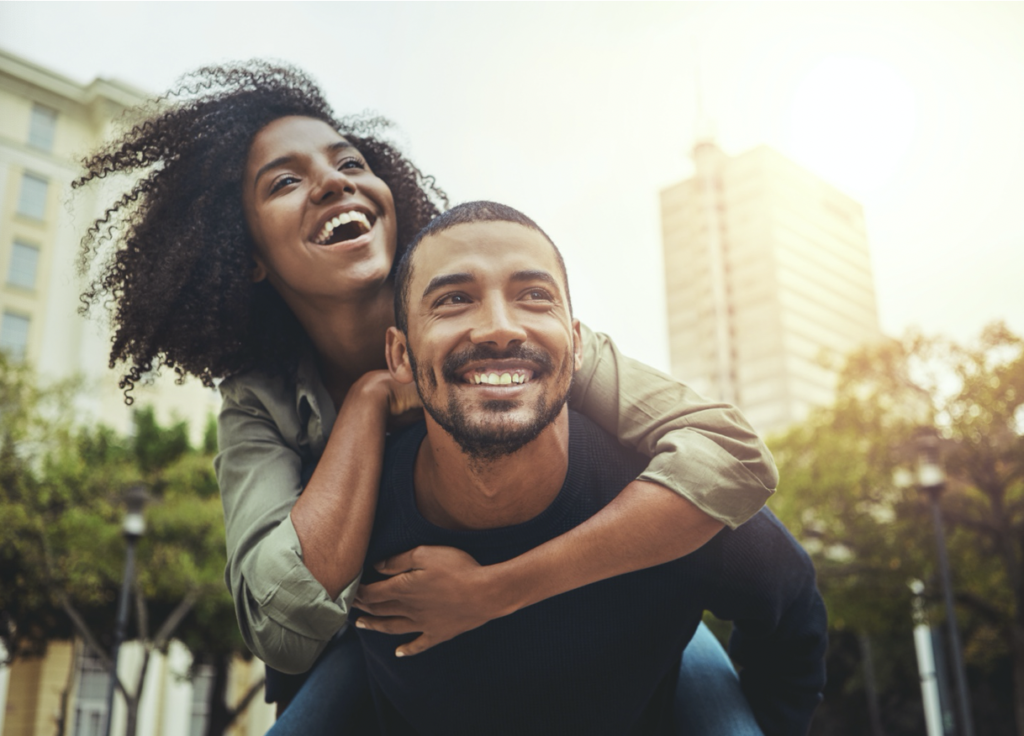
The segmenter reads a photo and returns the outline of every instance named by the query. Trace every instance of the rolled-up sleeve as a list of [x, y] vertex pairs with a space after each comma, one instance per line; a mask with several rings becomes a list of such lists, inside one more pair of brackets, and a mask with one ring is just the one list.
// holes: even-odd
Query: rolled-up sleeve
[[608, 336], [583, 327], [583, 365], [576, 375], [569, 403], [618, 438], [621, 443], [651, 458], [650, 464], [639, 478], [660, 484], [687, 498], [703, 511], [734, 529], [754, 515], [775, 491], [779, 476], [768, 448], [738, 410], [728, 403], [710, 402], [688, 386], [663, 373], [623, 355]]
[[234, 380], [221, 384], [223, 402], [218, 421], [219, 454], [214, 462], [225, 513], [227, 552], [226, 582], [233, 598], [241, 632], [248, 647], [267, 664], [288, 674], [307, 670], [337, 631], [345, 624], [358, 582], [357, 578], [333, 600], [303, 564], [301, 545], [289, 515], [302, 490], [302, 458], [297, 444], [285, 438], [301, 436], [297, 414], [287, 398], [267, 390], [271, 380]]

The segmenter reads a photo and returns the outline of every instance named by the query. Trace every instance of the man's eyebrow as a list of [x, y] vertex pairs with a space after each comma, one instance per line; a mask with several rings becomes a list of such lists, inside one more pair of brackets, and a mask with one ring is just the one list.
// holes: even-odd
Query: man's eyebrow
[[463, 272], [459, 273], [446, 274], [434, 277], [429, 283], [421, 296], [421, 300], [426, 298], [435, 291], [448, 286], [469, 283], [475, 280], [475, 277], [469, 273]]
[[516, 281], [542, 281], [556, 287], [561, 288], [561, 284], [548, 272], [543, 270], [522, 270], [512, 273], [511, 280]]
[[[277, 158], [267, 163], [258, 170], [254, 178], [253, 188], [255, 188], [261, 176], [265, 173], [270, 170], [288, 163], [293, 160], [294, 156], [290, 154]], [[327, 152], [332, 153], [347, 148], [351, 148], [352, 144], [345, 140], [339, 140], [326, 147]]]

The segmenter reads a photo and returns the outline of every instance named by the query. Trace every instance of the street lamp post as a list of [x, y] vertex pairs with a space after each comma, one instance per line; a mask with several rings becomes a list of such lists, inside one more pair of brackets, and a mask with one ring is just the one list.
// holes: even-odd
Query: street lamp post
[[127, 545], [124, 574], [118, 604], [118, 611], [112, 653], [113, 671], [110, 677], [107, 700], [104, 734], [110, 736], [120, 648], [125, 636], [128, 621], [130, 593], [134, 577], [134, 558], [135, 546], [145, 531], [145, 521], [142, 513], [149, 496], [143, 486], [134, 486], [127, 493], [125, 499], [127, 510], [122, 523], [122, 533], [126, 540]]
[[939, 499], [945, 489], [946, 479], [940, 459], [938, 434], [933, 427], [919, 427], [915, 437], [915, 443], [918, 457], [917, 478], [919, 488], [928, 498], [935, 532], [939, 566], [947, 618], [947, 626], [956, 686], [961, 736], [973, 736], [968, 690], [964, 673], [961, 648], [955, 614], [951, 577]]

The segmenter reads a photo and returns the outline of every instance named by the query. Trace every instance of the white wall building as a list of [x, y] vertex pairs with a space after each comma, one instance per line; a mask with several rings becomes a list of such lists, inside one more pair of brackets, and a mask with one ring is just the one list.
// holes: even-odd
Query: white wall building
[[831, 403], [834, 395], [836, 373], [820, 364], [823, 356], [838, 360], [857, 347], [881, 337], [862, 206], [770, 148], [763, 146], [737, 156], [727, 156], [712, 141], [703, 141], [694, 148], [696, 176], [662, 190], [661, 200], [670, 350], [673, 373], [707, 395], [737, 404], [760, 433], [772, 432], [803, 418], [811, 406]]

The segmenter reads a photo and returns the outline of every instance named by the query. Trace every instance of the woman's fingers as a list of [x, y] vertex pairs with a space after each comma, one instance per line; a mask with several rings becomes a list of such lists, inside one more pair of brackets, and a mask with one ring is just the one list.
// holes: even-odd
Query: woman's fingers
[[355, 623], [356, 628], [375, 631], [388, 634], [404, 634], [418, 632], [419, 630], [411, 620], [400, 616], [393, 616], [383, 617], [364, 615], [359, 618]]

